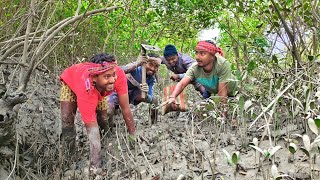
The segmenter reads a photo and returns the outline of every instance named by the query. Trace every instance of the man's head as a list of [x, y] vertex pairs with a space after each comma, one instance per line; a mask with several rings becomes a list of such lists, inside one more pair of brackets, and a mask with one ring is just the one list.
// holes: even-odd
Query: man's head
[[178, 60], [178, 53], [176, 47], [173, 45], [169, 44], [168, 46], [167, 44], [164, 50], [164, 57], [169, 64], [171, 66], [175, 66]]
[[218, 53], [223, 56], [223, 51], [218, 47], [216, 45], [213, 41], [209, 40], [205, 40], [207, 41], [200, 41], [197, 43], [196, 50], [196, 60], [198, 64], [199, 67], [205, 67], [208, 65], [213, 63], [215, 59], [215, 54]]
[[100, 65], [94, 67], [89, 70], [92, 77], [92, 81], [94, 82], [96, 88], [99, 92], [108, 91], [113, 91], [114, 87], [114, 84], [117, 79], [116, 72], [116, 68], [117, 64], [115, 56], [110, 54], [105, 53], [101, 53], [94, 56], [89, 60], [93, 63], [99, 64]]
[[146, 72], [148, 76], [152, 76], [157, 72], [159, 67], [161, 63], [161, 59], [159, 55], [153, 53], [149, 53], [148, 56], [148, 60], [146, 64]]

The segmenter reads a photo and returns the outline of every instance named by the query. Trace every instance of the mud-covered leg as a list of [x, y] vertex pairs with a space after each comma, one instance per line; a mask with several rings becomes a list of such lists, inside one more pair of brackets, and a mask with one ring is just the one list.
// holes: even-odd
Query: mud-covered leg
[[99, 129], [98, 124], [95, 122], [93, 122], [85, 125], [87, 132], [90, 145], [90, 164], [95, 167], [97, 168], [101, 168], [101, 146]]
[[61, 114], [62, 126], [62, 130], [61, 139], [63, 144], [63, 148], [69, 150], [69, 152], [73, 152], [75, 149], [75, 142], [76, 134], [74, 121], [77, 108], [77, 106], [76, 102], [62, 101], [60, 103]]
[[104, 133], [109, 132], [111, 127], [110, 124], [109, 120], [110, 118], [113, 114], [114, 105], [112, 104], [108, 104], [108, 97], [106, 97], [101, 101], [99, 101], [97, 108], [97, 118], [98, 124], [100, 128], [101, 133]]
[[101, 131], [104, 130], [104, 132], [107, 132], [109, 127], [108, 125], [107, 118], [108, 120], [107, 110], [99, 110], [95, 111], [97, 112], [97, 118], [98, 124], [100, 128]]

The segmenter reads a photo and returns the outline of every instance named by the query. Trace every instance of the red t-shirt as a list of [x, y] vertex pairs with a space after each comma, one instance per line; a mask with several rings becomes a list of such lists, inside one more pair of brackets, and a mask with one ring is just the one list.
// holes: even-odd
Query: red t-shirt
[[[99, 100], [102, 100], [102, 98], [111, 94], [113, 92], [106, 92], [101, 95], [93, 85], [93, 83], [89, 73], [88, 69], [95, 67], [100, 64], [86, 62], [84, 63], [76, 64], [64, 70], [60, 77], [61, 80], [69, 86], [72, 91], [76, 94], [77, 100], [77, 104], [80, 113], [85, 124], [96, 121], [96, 110]], [[116, 70], [117, 79], [114, 85], [114, 90], [118, 95], [122, 95], [128, 93], [127, 79], [125, 73], [119, 66], [115, 66]]]

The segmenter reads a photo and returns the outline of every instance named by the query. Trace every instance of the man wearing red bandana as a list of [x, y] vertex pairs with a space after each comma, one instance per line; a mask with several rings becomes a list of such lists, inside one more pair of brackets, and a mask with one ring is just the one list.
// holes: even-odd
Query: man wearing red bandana
[[196, 59], [197, 63], [194, 63], [187, 71], [184, 78], [177, 84], [168, 101], [168, 103], [172, 103], [172, 108], [175, 109], [177, 108], [177, 103], [175, 98], [182, 92], [185, 87], [193, 81], [199, 83], [205, 87], [210, 93], [218, 94], [224, 107], [223, 114], [224, 117], [227, 118], [227, 96], [233, 96], [236, 94], [237, 86], [237, 82], [236, 77], [232, 75], [231, 71], [230, 64], [223, 56], [224, 56], [222, 49], [218, 47], [212, 41], [208, 40], [206, 41], [198, 41], [196, 48]]
[[126, 76], [123, 70], [117, 66], [115, 56], [104, 53], [100, 53], [91, 58], [91, 62], [87, 62], [76, 64], [64, 70], [60, 77], [62, 84], [60, 99], [60, 104], [62, 123], [62, 133], [61, 137], [64, 144], [67, 144], [68, 148], [73, 149], [75, 144], [75, 135], [76, 137], [74, 121], [77, 108], [78, 108], [87, 131], [88, 137], [90, 144], [90, 164], [99, 169], [101, 166], [101, 147], [99, 125], [101, 129], [106, 129], [108, 124], [106, 114], [107, 116], [107, 98], [104, 98], [113, 92], [117, 92], [120, 106], [122, 111], [123, 117], [128, 128], [129, 133], [133, 136], [135, 132], [133, 117], [129, 104], [129, 102]]

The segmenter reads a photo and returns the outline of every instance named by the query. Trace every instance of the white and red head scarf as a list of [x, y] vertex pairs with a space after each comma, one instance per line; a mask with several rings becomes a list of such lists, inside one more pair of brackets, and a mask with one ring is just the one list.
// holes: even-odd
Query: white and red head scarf
[[111, 69], [116, 66], [117, 66], [117, 62], [116, 61], [114, 62], [104, 62], [101, 64], [92, 63], [92, 67], [89, 69], [88, 70], [90, 75], [98, 75], [103, 73]]
[[221, 48], [220, 47], [216, 47], [214, 44], [204, 41], [199, 41], [196, 46], [196, 50], [199, 51], [205, 51], [210, 53], [214, 55], [217, 53], [219, 53], [223, 58], [224, 54]]

